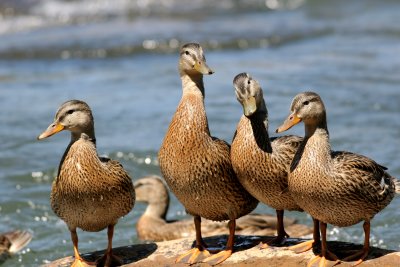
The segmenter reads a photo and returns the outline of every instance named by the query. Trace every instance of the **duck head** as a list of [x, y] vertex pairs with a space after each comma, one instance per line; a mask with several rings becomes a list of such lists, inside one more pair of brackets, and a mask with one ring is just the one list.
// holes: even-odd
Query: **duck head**
[[90, 108], [87, 103], [80, 100], [69, 100], [61, 105], [56, 113], [53, 123], [51, 123], [45, 131], [38, 136], [38, 140], [44, 139], [64, 130], [70, 131], [73, 139], [78, 139], [84, 134], [90, 138], [94, 138], [94, 122], [92, 113]]

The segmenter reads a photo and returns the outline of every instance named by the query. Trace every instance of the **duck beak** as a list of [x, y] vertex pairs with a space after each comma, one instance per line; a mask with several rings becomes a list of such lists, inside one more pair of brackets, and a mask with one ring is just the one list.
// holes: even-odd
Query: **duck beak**
[[197, 61], [193, 67], [195, 70], [204, 75], [210, 75], [214, 73], [214, 71], [210, 68], [208, 66], [204, 61], [199, 61], [198, 63]]
[[243, 105], [243, 111], [245, 116], [248, 117], [254, 114], [257, 108], [256, 104], [256, 100], [255, 97], [249, 97], [248, 99], [244, 100]]
[[289, 129], [295, 125], [302, 121], [301, 118], [299, 118], [293, 111], [288, 117], [283, 123], [283, 124], [276, 129], [276, 133], [280, 133], [285, 131]]
[[44, 132], [40, 134], [37, 138], [39, 140], [49, 137], [63, 130], [64, 130], [65, 127], [59, 123], [52, 123]]

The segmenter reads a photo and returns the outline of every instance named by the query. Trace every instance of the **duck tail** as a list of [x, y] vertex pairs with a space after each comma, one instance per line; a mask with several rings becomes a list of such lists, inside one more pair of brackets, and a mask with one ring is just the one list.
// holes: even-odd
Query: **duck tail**
[[9, 247], [9, 251], [11, 254], [16, 253], [21, 250], [26, 246], [28, 245], [32, 238], [32, 233], [28, 231], [24, 230], [16, 230], [4, 234], [6, 238], [10, 241], [11, 246]]

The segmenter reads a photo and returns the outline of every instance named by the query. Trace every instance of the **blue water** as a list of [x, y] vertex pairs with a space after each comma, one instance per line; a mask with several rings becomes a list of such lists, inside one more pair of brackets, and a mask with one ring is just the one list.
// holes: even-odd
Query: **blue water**
[[[205, 77], [207, 113], [212, 134], [230, 142], [242, 111], [235, 97], [232, 84], [233, 77], [244, 70], [261, 82], [269, 112], [271, 133], [288, 114], [292, 97], [299, 92], [309, 90], [319, 92], [326, 104], [332, 145], [335, 150], [348, 150], [366, 155], [388, 167], [391, 174], [400, 178], [399, 146], [400, 141], [400, 74], [400, 2], [387, 0], [381, 1], [314, 1], [297, 0], [237, 1], [231, 0], [219, 1], [205, 0], [189, 1], [89, 0], [85, 1], [39, 0], [5, 0], [0, 3], [0, 182], [0, 232], [15, 228], [31, 229], [35, 236], [26, 250], [7, 262], [6, 266], [36, 266], [73, 253], [68, 228], [51, 210], [49, 203], [51, 183], [62, 154], [69, 141], [68, 133], [62, 133], [40, 142], [35, 139], [51, 122], [59, 105], [66, 100], [76, 98], [88, 102], [94, 113], [99, 154], [120, 160], [135, 180], [146, 174], [159, 174], [157, 152], [181, 95], [181, 85], [177, 70], [178, 49], [184, 42], [197, 41], [204, 47], [208, 64], [215, 71], [214, 75]], [[400, 198], [398, 197], [372, 221], [371, 243], [380, 247], [399, 250]], [[120, 246], [138, 242], [134, 225], [145, 207], [138, 203], [131, 213], [117, 224], [113, 246]], [[346, 228], [329, 227], [329, 239], [363, 243], [363, 228], [359, 225]], [[98, 233], [79, 232], [81, 253], [106, 248], [106, 231]], [[182, 218], [184, 208], [173, 198], [169, 218]], [[288, 212], [288, 216], [295, 217], [301, 222], [311, 225], [311, 219], [304, 213]], [[270, 208], [260, 205], [256, 211], [274, 213]], [[303, 135], [302, 127], [295, 127], [290, 133]]]

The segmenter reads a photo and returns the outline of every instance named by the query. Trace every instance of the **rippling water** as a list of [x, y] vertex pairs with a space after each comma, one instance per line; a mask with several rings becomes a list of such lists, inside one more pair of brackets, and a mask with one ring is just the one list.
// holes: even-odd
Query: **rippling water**
[[[207, 110], [211, 130], [214, 135], [230, 142], [242, 110], [235, 98], [232, 83], [233, 77], [240, 72], [247, 71], [262, 84], [270, 116], [270, 130], [275, 129], [287, 115], [292, 97], [300, 91], [314, 90], [322, 96], [326, 104], [332, 144], [335, 150], [348, 150], [370, 156], [387, 167], [394, 176], [400, 177], [399, 145], [400, 135], [399, 105], [400, 65], [400, 3], [396, 1], [329, 1], [281, 0], [251, 1], [229, 0], [217, 1], [207, 0], [185, 1], [127, 0], [73, 1], [51, 0], [5, 0], [0, 3], [0, 141], [0, 231], [16, 228], [32, 229], [34, 239], [25, 251], [7, 262], [7, 266], [35, 266], [73, 253], [68, 229], [53, 213], [49, 205], [50, 186], [61, 156], [69, 141], [69, 133], [62, 133], [42, 142], [36, 141], [36, 136], [44, 130], [52, 120], [58, 106], [67, 99], [78, 98], [88, 102], [94, 113], [99, 153], [120, 160], [135, 179], [147, 174], [159, 174], [157, 152], [172, 115], [180, 98], [181, 90], [177, 69], [177, 50], [184, 42], [199, 41], [205, 48], [208, 63], [215, 71], [214, 75], [205, 77]], [[398, 197], [372, 221], [372, 244], [399, 250], [400, 198]], [[145, 206], [137, 204], [132, 212], [120, 221], [115, 231], [114, 246], [120, 246], [138, 242], [134, 226]], [[79, 233], [81, 253], [106, 248], [106, 231], [98, 233]], [[329, 240], [364, 241], [361, 224], [346, 228], [330, 228]], [[183, 208], [174, 198], [169, 218], [183, 217]], [[288, 216], [296, 217], [303, 223], [311, 224], [311, 219], [302, 213], [288, 212]], [[256, 210], [273, 213], [271, 209], [261, 205]], [[290, 133], [303, 134], [303, 127], [297, 127]]]

